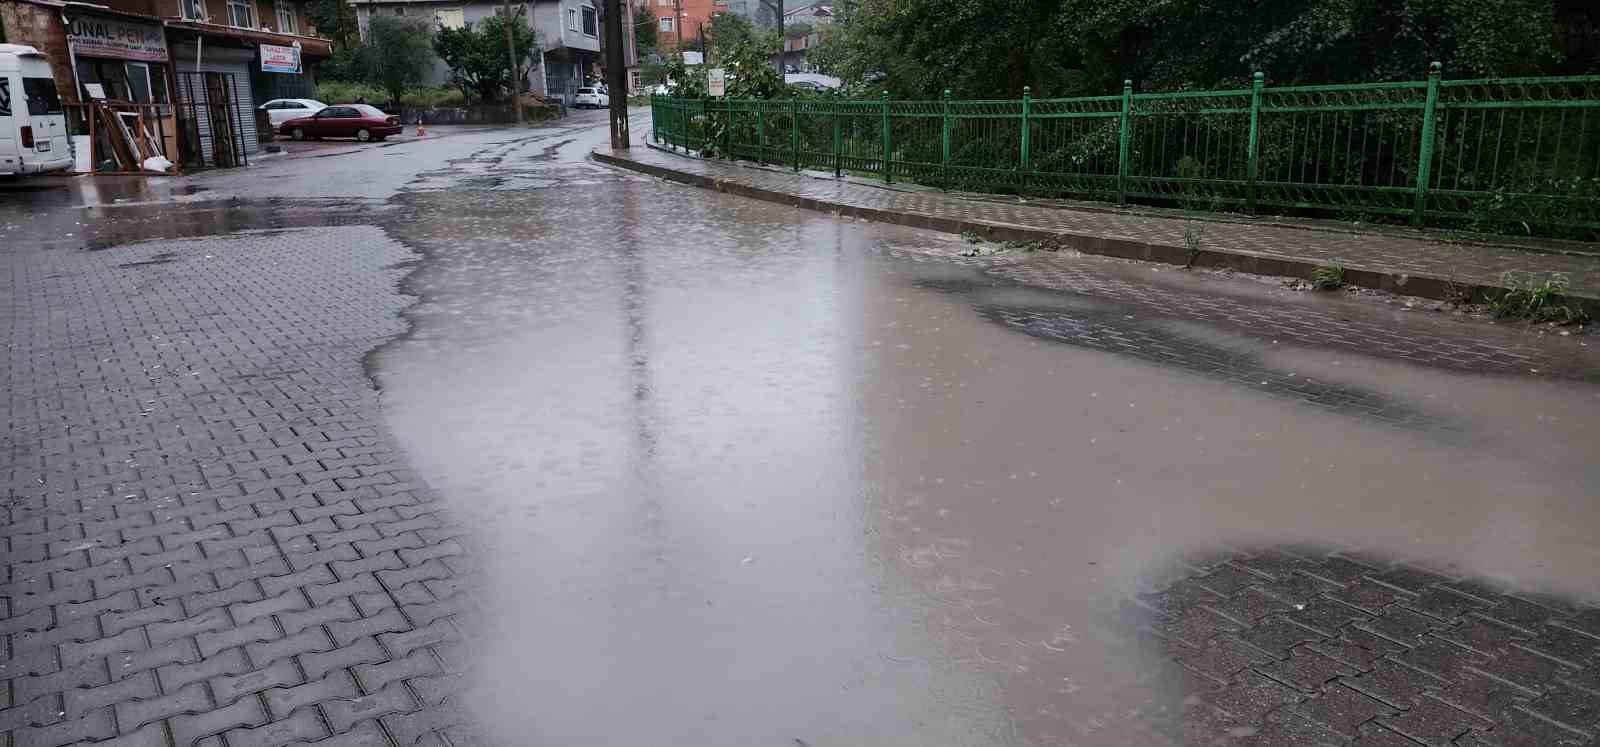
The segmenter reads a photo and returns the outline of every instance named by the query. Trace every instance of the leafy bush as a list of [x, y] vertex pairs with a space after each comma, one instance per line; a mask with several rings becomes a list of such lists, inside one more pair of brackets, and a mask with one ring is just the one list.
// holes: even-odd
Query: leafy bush
[[409, 90], [400, 97], [400, 104], [409, 107], [424, 109], [443, 107], [460, 107], [465, 105], [466, 98], [461, 90], [450, 88], [420, 88]]
[[385, 102], [388, 97], [381, 88], [363, 83], [331, 80], [323, 80], [316, 85], [316, 98], [324, 103], [333, 104], [352, 103], [363, 99], [370, 103]]

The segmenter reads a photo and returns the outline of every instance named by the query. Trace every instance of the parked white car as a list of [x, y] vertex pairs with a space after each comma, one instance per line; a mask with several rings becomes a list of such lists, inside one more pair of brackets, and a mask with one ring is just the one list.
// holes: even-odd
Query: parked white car
[[592, 87], [578, 88], [574, 100], [574, 108], [608, 108], [610, 103], [609, 96], [603, 89]]
[[48, 59], [34, 47], [0, 43], [0, 175], [31, 174], [72, 169], [74, 161], [65, 114]]
[[274, 99], [263, 104], [257, 108], [267, 112], [274, 130], [288, 120], [311, 116], [327, 106], [321, 102], [310, 99]]

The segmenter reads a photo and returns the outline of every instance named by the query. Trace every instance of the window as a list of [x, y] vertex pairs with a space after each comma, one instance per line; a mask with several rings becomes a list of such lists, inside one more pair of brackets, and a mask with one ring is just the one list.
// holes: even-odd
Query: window
[[29, 113], [33, 115], [61, 113], [63, 108], [57, 92], [53, 78], [33, 77], [24, 77], [23, 82], [23, 88]]
[[674, 0], [658, 0], [658, 5], [665, 7], [674, 7]]
[[404, 6], [396, 6], [392, 9], [395, 16], [406, 16], [406, 10]]
[[203, 0], [180, 0], [180, 12], [183, 19], [189, 21], [205, 21], [205, 13]]
[[660, 31], [670, 33], [674, 31], [674, 19], [671, 17], [662, 17], [660, 20]]
[[296, 17], [293, 6], [288, 0], [275, 0], [277, 25], [278, 33], [293, 34], [298, 33]]
[[456, 29], [461, 29], [465, 27], [464, 13], [463, 9], [455, 8], [457, 9], [440, 9], [435, 12], [435, 20], [439, 28]]
[[152, 103], [151, 78], [148, 65], [144, 63], [128, 62], [125, 66], [125, 75], [128, 83], [129, 95], [129, 100], [138, 103]]
[[588, 36], [594, 37], [598, 37], [598, 29], [597, 14], [594, 8], [589, 6], [582, 6], [582, 15], [583, 33]]
[[255, 9], [252, 0], [229, 0], [228, 4], [229, 18], [229, 24], [235, 27], [244, 28], [257, 28]]
[[567, 29], [573, 31], [578, 31], [578, 13], [576, 9], [570, 8], [566, 10], [567, 20]]
[[12, 112], [10, 88], [10, 82], [8, 78], [0, 77], [0, 116], [11, 116]]

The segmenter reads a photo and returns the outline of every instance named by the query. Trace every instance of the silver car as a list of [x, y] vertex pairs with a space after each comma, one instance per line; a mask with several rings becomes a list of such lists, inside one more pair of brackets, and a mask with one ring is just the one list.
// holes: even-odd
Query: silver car
[[266, 111], [274, 129], [288, 120], [311, 116], [327, 106], [321, 102], [310, 99], [273, 99], [259, 106], [258, 110]]

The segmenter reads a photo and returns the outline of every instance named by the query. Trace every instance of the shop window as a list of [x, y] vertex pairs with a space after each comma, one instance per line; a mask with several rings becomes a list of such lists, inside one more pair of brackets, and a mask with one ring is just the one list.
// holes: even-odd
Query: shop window
[[[170, 102], [165, 72], [160, 66], [152, 67], [148, 63], [79, 57], [77, 67], [79, 84], [100, 84], [107, 100], [149, 104], [165, 104]], [[85, 88], [83, 99], [90, 99]]]
[[228, 4], [229, 18], [230, 25], [241, 28], [257, 28], [254, 4], [249, 0], [229, 0]]
[[277, 32], [291, 34], [298, 34], [297, 21], [293, 6], [288, 0], [276, 0]]

